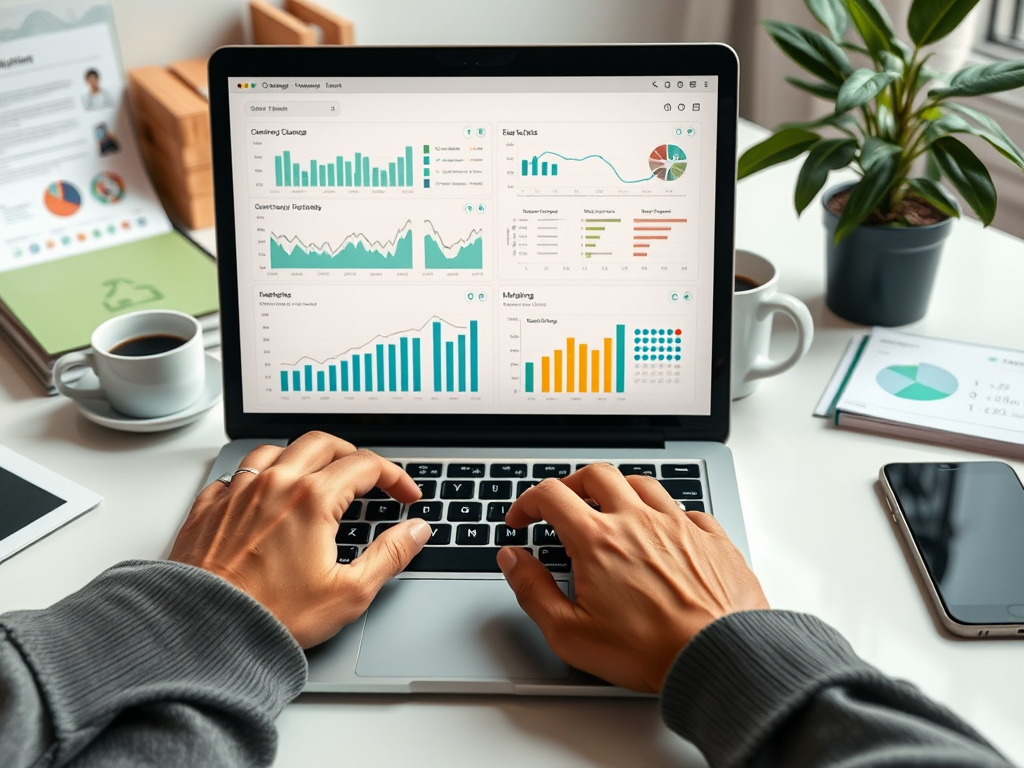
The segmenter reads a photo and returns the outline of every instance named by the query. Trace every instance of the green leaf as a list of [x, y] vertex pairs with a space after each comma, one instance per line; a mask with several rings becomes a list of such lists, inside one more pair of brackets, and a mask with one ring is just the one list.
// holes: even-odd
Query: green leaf
[[853, 139], [824, 139], [812, 146], [798, 176], [794, 198], [795, 208], [799, 215], [811, 202], [824, 185], [830, 172], [849, 165], [852, 161], [858, 148], [857, 142]]
[[1024, 60], [1018, 60], [966, 67], [953, 75], [947, 87], [930, 90], [928, 95], [933, 98], [940, 99], [983, 95], [1013, 89], [1024, 85]]
[[835, 128], [854, 137], [859, 127], [857, 120], [851, 114], [843, 114], [841, 115], [831, 114], [814, 120], [801, 122], [784, 123], [777, 127], [776, 130], [793, 129], [815, 130], [827, 126]]
[[844, 113], [868, 103], [893, 82], [894, 76], [888, 72], [875, 72], [869, 69], [861, 68], [852, 73], [840, 88], [836, 103], [836, 113]]
[[931, 107], [921, 112], [920, 117], [926, 121], [935, 121], [941, 118], [943, 113], [939, 107], [935, 106], [936, 107]]
[[966, 16], [977, 4], [979, 0], [914, 0], [908, 15], [908, 32], [914, 43], [920, 47], [933, 43], [943, 38], [956, 29]]
[[840, 47], [846, 50], [851, 51], [870, 57], [871, 54], [869, 50], [863, 46], [845, 40], [839, 43]]
[[908, 184], [915, 194], [941, 212], [951, 217], [959, 218], [960, 212], [954, 200], [941, 185], [929, 178], [920, 177], [908, 179]]
[[749, 148], [740, 158], [738, 164], [738, 180], [771, 166], [791, 159], [803, 153], [821, 138], [818, 134], [806, 130], [793, 128], [780, 130], [764, 141]]
[[943, 105], [948, 109], [953, 110], [978, 123], [979, 127], [972, 127], [970, 132], [986, 141], [1019, 168], [1024, 171], [1024, 153], [994, 119], [975, 109], [955, 103], [947, 103]]
[[842, 0], [806, 0], [806, 4], [811, 13], [829, 33], [835, 42], [840, 42], [844, 36], [848, 23], [848, 14]]
[[898, 145], [892, 143], [878, 137], [870, 137], [865, 142], [860, 152], [859, 163], [866, 173], [872, 166], [881, 160], [891, 158], [900, 153], [901, 149]]
[[891, 73], [895, 79], [902, 78], [905, 68], [905, 64], [902, 58], [888, 51], [881, 51], [879, 55], [879, 60], [885, 71]]
[[875, 122], [879, 130], [878, 131], [881, 137], [888, 139], [894, 139], [896, 132], [896, 124], [894, 116], [890, 108], [884, 105], [880, 105], [877, 110], [875, 116]]
[[899, 46], [894, 28], [887, 13], [878, 0], [843, 0], [854, 24], [873, 58], [877, 58], [878, 54], [883, 50], [888, 50], [897, 53], [902, 53]]
[[931, 152], [927, 152], [925, 156], [925, 173], [928, 178], [936, 182], [938, 182], [941, 178], [941, 170], [936, 162]]
[[856, 229], [884, 199], [896, 176], [898, 163], [893, 155], [880, 158], [867, 169], [862, 179], [853, 187], [845, 208], [840, 218], [834, 238], [836, 245]]
[[796, 25], [782, 22], [769, 20], [761, 22], [764, 28], [782, 51], [800, 66], [826, 82], [838, 86], [851, 74], [852, 69], [847, 56], [833, 41], [819, 33], [804, 29]]
[[786, 76], [785, 79], [791, 85], [828, 101], [834, 101], [838, 94], [839, 90], [838, 86], [822, 82], [809, 82], [790, 76]]
[[943, 174], [953, 185], [986, 226], [992, 222], [997, 204], [996, 190], [987, 169], [980, 159], [964, 144], [952, 136], [945, 136], [934, 141], [930, 147], [930, 151]]

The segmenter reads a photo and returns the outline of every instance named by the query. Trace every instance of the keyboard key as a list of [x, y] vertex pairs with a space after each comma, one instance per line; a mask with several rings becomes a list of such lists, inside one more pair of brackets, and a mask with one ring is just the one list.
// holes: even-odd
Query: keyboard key
[[474, 497], [475, 493], [475, 481], [459, 480], [461, 481], [442, 481], [440, 498], [445, 499], [470, 499]]
[[512, 498], [512, 481], [508, 480], [504, 481], [480, 481], [479, 498], [484, 499], [501, 499], [503, 500]]
[[490, 477], [495, 478], [522, 478], [527, 476], [527, 464], [492, 464], [490, 471]]
[[550, 572], [569, 572], [571, 569], [571, 560], [567, 555], [564, 548], [560, 547], [543, 547], [538, 550], [538, 558], [542, 564], [546, 566]]
[[511, 506], [511, 502], [490, 502], [487, 506], [487, 522], [503, 522], [507, 513]]
[[524, 527], [520, 529], [512, 529], [502, 524], [495, 527], [495, 544], [500, 545], [524, 545], [528, 544], [528, 529]]
[[416, 484], [420, 489], [423, 499], [431, 499], [436, 496], [437, 486], [437, 480], [417, 480], [415, 480]]
[[402, 468], [403, 466], [402, 462], [392, 460], [392, 463], [396, 465], [397, 467]]
[[554, 528], [549, 525], [539, 524], [534, 526], [533, 543], [536, 545], [561, 545], [561, 542]]
[[402, 505], [399, 501], [391, 501], [371, 501], [366, 503], [366, 511], [364, 519], [370, 521], [396, 521], [400, 519]]
[[447, 524], [431, 525], [431, 536], [427, 543], [429, 545], [445, 545], [450, 543], [451, 537], [451, 530], [452, 526]]
[[362, 495], [362, 498], [367, 499], [389, 499], [390, 497], [386, 492], [379, 488], [374, 487]]
[[490, 526], [483, 524], [474, 525], [470, 524], [462, 524], [457, 527], [456, 534], [456, 545], [485, 545], [489, 544]]
[[664, 478], [700, 478], [700, 468], [698, 464], [663, 464], [661, 467], [661, 476]]
[[540, 479], [551, 477], [564, 477], [570, 474], [571, 468], [570, 464], [533, 464], [533, 477]]
[[656, 477], [656, 469], [654, 464], [621, 464], [617, 467], [623, 475], [640, 475]]
[[442, 519], [443, 507], [443, 502], [439, 501], [432, 501], [424, 502], [420, 501], [410, 505], [407, 517], [410, 519], [420, 518], [428, 521], [439, 521]]
[[485, 464], [451, 464], [448, 466], [447, 477], [452, 478], [480, 478], [485, 476]]
[[407, 473], [414, 478], [421, 478], [440, 477], [442, 464], [438, 463], [409, 463], [406, 469]]
[[495, 558], [499, 549], [494, 547], [427, 547], [415, 556], [406, 569], [407, 572], [450, 572], [501, 573]]
[[339, 528], [336, 538], [336, 543], [350, 545], [364, 544], [369, 541], [370, 529], [370, 525], [366, 523], [342, 523]]
[[589, 466], [589, 463], [580, 463], [575, 465], [575, 470], [578, 471], [587, 466]]
[[665, 479], [659, 481], [669, 493], [673, 499], [698, 499], [702, 498], [702, 488], [699, 480]]
[[357, 500], [352, 502], [342, 515], [342, 521], [350, 521], [359, 519], [363, 506], [363, 502]]
[[482, 506], [481, 502], [469, 501], [471, 502], [449, 502], [448, 507], [447, 518], [449, 521], [462, 522], [476, 522], [481, 520], [482, 512]]
[[337, 550], [338, 555], [337, 562], [341, 564], [348, 564], [357, 558], [359, 550], [356, 546], [338, 545]]
[[398, 523], [388, 522], [386, 523], [378, 523], [375, 527], [373, 537], [375, 541], [382, 533], [390, 528], [394, 527]]
[[685, 511], [690, 511], [705, 512], [705, 506], [703, 501], [690, 500], [686, 500], [681, 503], [685, 506]]
[[525, 491], [534, 486], [538, 485], [539, 481], [517, 481], [517, 487], [516, 496], [517, 498], [522, 495]]

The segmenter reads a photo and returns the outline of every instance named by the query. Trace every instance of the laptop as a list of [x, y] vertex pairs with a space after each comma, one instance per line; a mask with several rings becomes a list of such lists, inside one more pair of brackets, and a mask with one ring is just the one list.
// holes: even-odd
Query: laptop
[[541, 522], [516, 532], [503, 526], [504, 514], [517, 496], [544, 477], [562, 477], [591, 462], [610, 461], [624, 472], [656, 476], [682, 507], [713, 513], [749, 561], [732, 459], [728, 447], [738, 64], [734, 52], [724, 44], [482, 48], [224, 48], [212, 56], [210, 79], [226, 425], [229, 438], [207, 480], [235, 467], [258, 443], [284, 444], [311, 429], [328, 431], [400, 463], [422, 487], [423, 500], [404, 506], [377, 489], [346, 510], [337, 535], [339, 563], [355, 559], [382, 530], [412, 515], [431, 522], [431, 541], [406, 571], [386, 586], [363, 616], [309, 654], [309, 691], [617, 695], [629, 694], [562, 663], [518, 605], [494, 561], [502, 544], [526, 547], [547, 566], [566, 595], [573, 596], [573, 568], [553, 528]]

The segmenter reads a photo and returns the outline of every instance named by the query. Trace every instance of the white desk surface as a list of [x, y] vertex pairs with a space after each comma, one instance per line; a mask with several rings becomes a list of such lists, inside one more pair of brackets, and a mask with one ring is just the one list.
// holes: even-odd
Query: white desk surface
[[[781, 266], [781, 289], [806, 301], [816, 321], [816, 337], [808, 356], [792, 371], [764, 382], [756, 393], [734, 405], [729, 445], [734, 453], [754, 567], [773, 606], [815, 613], [841, 630], [859, 654], [889, 674], [907, 678], [964, 717], [1015, 762], [1024, 764], [1021, 692], [1024, 688], [1024, 641], [954, 641], [937, 635], [874, 487], [878, 469], [885, 462], [984, 458], [976, 454], [836, 430], [810, 413], [855, 327], [823, 309], [824, 236], [817, 203], [798, 222], [791, 201], [798, 160], [739, 183], [736, 246], [761, 252]], [[654, 700], [577, 700], [464, 697], [306, 696], [287, 707], [279, 720], [280, 748], [276, 765], [560, 766], [702, 766], [700, 754], [661, 725]], [[193, 496], [225, 438], [219, 409], [188, 428], [150, 436], [112, 432], [89, 423], [64, 398], [45, 398], [6, 344], [0, 342], [0, 442], [105, 496], [103, 505], [0, 565], [0, 611], [44, 607], [79, 588], [103, 569], [126, 558], [165, 558]], [[958, 223], [944, 253], [929, 314], [906, 331], [1024, 349], [1024, 242], [969, 221]], [[740, 134], [744, 148], [765, 134], [745, 123]], [[780, 320], [776, 342], [785, 349], [792, 339]]]

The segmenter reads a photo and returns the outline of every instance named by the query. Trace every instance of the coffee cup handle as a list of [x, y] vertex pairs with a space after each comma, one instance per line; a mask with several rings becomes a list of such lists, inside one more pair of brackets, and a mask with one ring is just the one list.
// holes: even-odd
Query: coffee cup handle
[[792, 353], [784, 359], [777, 361], [762, 357], [757, 360], [746, 377], [748, 381], [772, 376], [790, 369], [806, 354], [812, 344], [814, 332], [813, 320], [807, 307], [803, 302], [787, 294], [778, 293], [764, 300], [758, 309], [758, 320], [765, 320], [773, 313], [780, 312], [792, 319], [797, 331], [797, 344]]
[[87, 368], [95, 374], [95, 370], [93, 362], [93, 353], [89, 350], [81, 352], [72, 352], [61, 357], [55, 364], [53, 376], [55, 386], [59, 393], [73, 399], [86, 399], [105, 398], [106, 394], [101, 386], [73, 386], [63, 381], [64, 373], [77, 368]]

